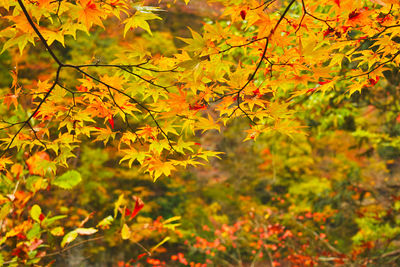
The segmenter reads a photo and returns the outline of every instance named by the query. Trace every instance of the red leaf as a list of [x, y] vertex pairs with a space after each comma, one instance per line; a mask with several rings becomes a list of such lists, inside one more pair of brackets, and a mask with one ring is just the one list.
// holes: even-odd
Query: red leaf
[[376, 85], [380, 78], [379, 76], [376, 76], [375, 80], [371, 78], [370, 77], [369, 81], [372, 86]]
[[129, 216], [131, 213], [131, 212], [127, 207], [125, 210], [125, 216]]
[[81, 92], [87, 92], [88, 90], [89, 89], [82, 85], [78, 86], [80, 87], [76, 86], [76, 89]]
[[45, 217], [43, 213], [42, 212], [39, 216], [39, 220], [42, 221], [46, 218]]
[[189, 110], [199, 110], [206, 109], [206, 106], [204, 105], [202, 105], [198, 103], [194, 104], [193, 106], [191, 105], [189, 105]]
[[139, 255], [138, 254], [137, 260], [138, 260], [147, 255], [149, 255], [147, 253], [143, 253]]
[[253, 91], [254, 96], [260, 97], [261, 95], [259, 89], [257, 89]]
[[244, 21], [246, 17], [246, 13], [247, 14], [245, 10], [241, 10], [240, 13], [241, 18], [242, 18]]
[[21, 247], [17, 247], [19, 248], [14, 249], [11, 254], [13, 256], [21, 257], [22, 252], [23, 254], [23, 249]]
[[96, 9], [96, 4], [94, 3], [91, 2], [93, 1], [89, 1], [86, 6], [88, 8], [93, 10]]
[[379, 14], [377, 17], [378, 18], [376, 18], [379, 23], [384, 23], [385, 21], [389, 21], [390, 19], [390, 15], [389, 17], [387, 13], [386, 16], [385, 14], [382, 18]]
[[28, 249], [30, 251], [32, 251], [38, 248], [40, 244], [41, 245], [43, 242], [43, 240], [39, 239], [35, 239], [31, 244]]
[[119, 0], [117, 0], [115, 1], [110, 3], [110, 5], [113, 7], [117, 7], [115, 6], [120, 5]]
[[396, 119], [397, 123], [400, 123], [400, 114], [399, 114]]
[[336, 6], [340, 7], [340, 0], [334, 0], [334, 2], [338, 5]]
[[318, 82], [319, 85], [323, 85], [328, 83], [332, 81], [328, 80], [326, 81], [322, 81]]
[[332, 28], [327, 28], [329, 29], [325, 30], [323, 36], [325, 37], [332, 33], [333, 31], [334, 33], [334, 29]]
[[22, 240], [27, 238], [26, 237], [24, 234], [20, 233], [19, 232], [16, 236], [18, 240]]
[[114, 121], [112, 116], [110, 116], [110, 119], [109, 117], [108, 121], [110, 124], [113, 130], [114, 128]]
[[131, 219], [134, 218], [143, 207], [144, 205], [143, 201], [139, 198], [138, 197], [134, 197], [136, 198], [135, 207], [130, 217]]

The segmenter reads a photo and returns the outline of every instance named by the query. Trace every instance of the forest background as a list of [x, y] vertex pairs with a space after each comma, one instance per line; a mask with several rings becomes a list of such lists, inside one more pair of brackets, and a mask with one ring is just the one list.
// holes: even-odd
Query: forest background
[[399, 63], [400, 45], [399, 2], [390, 0], [360, 1], [334, 0], [322, 5], [320, 1], [199, 0], [195, 1], [65, 1], [0, 0], [0, 34], [2, 49], [0, 56], [0, 153], [0, 263], [7, 266], [324, 266], [398, 266], [400, 262], [400, 194], [400, 142]]

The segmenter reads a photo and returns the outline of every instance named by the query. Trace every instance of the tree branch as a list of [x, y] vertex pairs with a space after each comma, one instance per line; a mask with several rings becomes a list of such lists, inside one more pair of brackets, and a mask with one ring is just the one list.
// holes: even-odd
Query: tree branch
[[27, 11], [23, 3], [22, 4], [22, 0], [18, 0], [19, 5], [21, 8], [23, 12], [29, 23], [37, 35], [52, 57], [60, 67], [64, 65], [58, 58], [54, 53], [53, 51], [47, 43], [43, 36], [38, 29], [30, 16]]

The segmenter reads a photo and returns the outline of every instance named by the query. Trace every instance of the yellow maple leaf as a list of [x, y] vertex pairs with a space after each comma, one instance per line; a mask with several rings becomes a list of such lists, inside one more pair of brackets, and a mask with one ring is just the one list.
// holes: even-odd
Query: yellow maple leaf
[[138, 27], [139, 27], [143, 29], [149, 33], [151, 35], [153, 34], [152, 33], [149, 25], [147, 21], [150, 20], [156, 19], [160, 19], [161, 21], [161, 18], [154, 14], [150, 12], [143, 12], [137, 11], [134, 15], [127, 19], [123, 22], [125, 24], [124, 31], [124, 38], [129, 29], [134, 29]]

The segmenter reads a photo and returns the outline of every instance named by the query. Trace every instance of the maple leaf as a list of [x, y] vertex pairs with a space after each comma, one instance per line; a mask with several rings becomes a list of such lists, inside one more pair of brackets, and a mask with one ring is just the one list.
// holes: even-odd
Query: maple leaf
[[190, 31], [193, 38], [192, 39], [188, 38], [183, 38], [179, 37], [177, 38], [189, 45], [185, 47], [185, 50], [190, 51], [196, 51], [196, 54], [201, 54], [204, 47], [205, 47], [206, 43], [202, 36], [196, 32], [194, 31], [189, 27], [188, 27]]
[[203, 133], [208, 130], [216, 129], [216, 130], [220, 131], [220, 125], [214, 121], [214, 120], [210, 114], [209, 113], [207, 118], [201, 117], [196, 120], [198, 120], [195, 126], [196, 129], [201, 130], [202, 130]]
[[160, 17], [150, 12], [146, 12], [140, 11], [138, 10], [135, 14], [128, 18], [123, 22], [125, 24], [123, 37], [124, 36], [125, 37], [128, 30], [133, 29], [139, 27], [143, 29], [151, 35], [152, 35], [152, 33], [149, 25], [147, 21], [149, 20], [158, 19], [162, 20], [161, 19]]
[[100, 26], [104, 28], [102, 21], [107, 15], [103, 12], [93, 0], [79, 0], [78, 2], [80, 7], [79, 11], [77, 13], [78, 17], [78, 21], [84, 24], [87, 30], [89, 30], [93, 24], [96, 25]]
[[95, 126], [95, 135], [97, 136], [95, 140], [93, 141], [103, 141], [104, 144], [106, 144], [109, 142], [110, 138], [113, 139], [115, 139], [116, 133], [111, 130], [107, 125], [106, 128], [96, 128]]
[[368, 8], [364, 8], [360, 9], [356, 9], [349, 13], [347, 22], [348, 24], [349, 25], [355, 27], [358, 25], [366, 25], [364, 24], [368, 21], [367, 19], [371, 12]]
[[263, 129], [263, 127], [261, 126], [254, 126], [247, 130], [246, 129], [247, 134], [246, 138], [242, 141], [252, 140], [256, 140], [258, 136], [262, 133]]
[[48, 45], [51, 45], [54, 41], [58, 41], [60, 43], [65, 47], [64, 40], [64, 35], [63, 31], [59, 30], [54, 30], [56, 31], [41, 28], [41, 32], [43, 36], [46, 40]]
[[168, 176], [172, 173], [170, 172], [176, 170], [175, 166], [173, 165], [174, 161], [163, 161], [158, 158], [153, 157], [155, 158], [146, 158], [144, 164], [147, 165], [147, 172], [152, 176], [154, 181], [155, 181], [162, 175]]
[[141, 164], [143, 164], [144, 161], [147, 155], [147, 153], [143, 151], [137, 151], [136, 149], [132, 148], [129, 150], [124, 150], [120, 152], [124, 152], [126, 154], [120, 161], [120, 163], [126, 160], [129, 160], [128, 164], [130, 168], [135, 160]]
[[197, 111], [199, 110], [203, 110], [207, 109], [207, 106], [203, 104], [197, 103], [193, 104], [195, 105], [190, 105], [189, 103], [189, 110], [193, 110]]
[[18, 106], [18, 99], [21, 89], [22, 88], [19, 88], [15, 89], [15, 94], [7, 94], [7, 95], [3, 97], [3, 102], [6, 106], [7, 104], [7, 109], [9, 109], [11, 104], [13, 104], [16, 109]]

